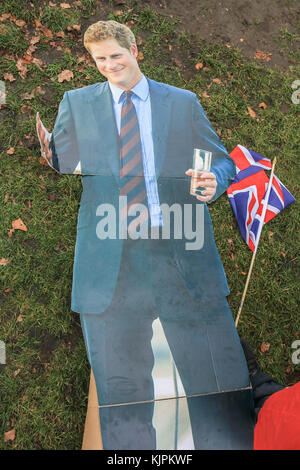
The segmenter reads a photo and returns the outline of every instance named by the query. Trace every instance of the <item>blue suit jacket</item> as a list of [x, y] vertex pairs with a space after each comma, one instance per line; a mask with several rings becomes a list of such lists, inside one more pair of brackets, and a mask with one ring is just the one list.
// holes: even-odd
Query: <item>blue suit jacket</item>
[[[60, 105], [51, 140], [51, 146], [53, 153], [53, 166], [61, 173], [73, 173], [80, 160], [83, 188], [78, 219], [73, 276], [72, 301], [71, 310], [88, 313], [101, 313], [110, 305], [115, 288], [121, 260], [123, 240], [107, 238], [100, 241], [96, 234], [96, 228], [100, 217], [96, 215], [97, 207], [102, 203], [112, 204], [118, 214], [120, 185], [119, 176], [119, 138], [116, 126], [111, 93], [108, 82], [104, 82], [66, 92]], [[192, 166], [193, 148], [201, 148], [212, 152], [212, 171], [216, 174], [218, 186], [214, 200], [226, 190], [235, 174], [235, 166], [208, 119], [195, 94], [191, 92], [148, 79], [150, 93], [152, 117], [152, 132], [156, 174], [160, 204], [190, 204], [194, 207], [201, 202], [189, 194], [190, 186], [190, 179], [184, 172]], [[214, 240], [212, 223], [206, 204], [204, 204], [204, 246], [199, 250], [186, 250], [185, 239], [175, 239], [171, 233], [170, 248], [186, 287], [195, 298], [204, 301], [217, 297], [223, 297], [229, 294], [227, 282]]]

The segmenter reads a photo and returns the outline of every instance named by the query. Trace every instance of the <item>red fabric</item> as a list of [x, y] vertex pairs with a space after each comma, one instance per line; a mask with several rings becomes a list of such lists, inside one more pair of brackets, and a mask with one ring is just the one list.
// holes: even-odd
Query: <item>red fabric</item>
[[300, 450], [300, 381], [298, 383], [290, 387], [284, 389], [272, 395], [267, 399], [259, 413], [257, 423], [254, 432], [254, 450]]

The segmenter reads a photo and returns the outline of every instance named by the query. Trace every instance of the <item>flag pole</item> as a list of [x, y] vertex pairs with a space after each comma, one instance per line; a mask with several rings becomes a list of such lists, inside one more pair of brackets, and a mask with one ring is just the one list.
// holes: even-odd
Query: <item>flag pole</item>
[[271, 173], [267, 189], [264, 199], [263, 205], [263, 209], [259, 225], [258, 230], [255, 246], [250, 265], [244, 290], [239, 308], [237, 316], [235, 322], [235, 326], [237, 327], [245, 299], [249, 283], [253, 268], [254, 263], [259, 242], [262, 230], [264, 224], [265, 216], [268, 204], [270, 193], [272, 186], [272, 184], [276, 162], [276, 156], [273, 161], [272, 166]]

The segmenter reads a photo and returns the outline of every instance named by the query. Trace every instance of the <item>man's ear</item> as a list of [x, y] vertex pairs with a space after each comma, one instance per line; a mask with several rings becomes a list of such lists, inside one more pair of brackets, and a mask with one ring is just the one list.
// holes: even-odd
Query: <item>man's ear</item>
[[131, 49], [131, 53], [136, 59], [138, 55], [138, 50], [136, 45], [135, 44], [131, 44], [130, 49]]

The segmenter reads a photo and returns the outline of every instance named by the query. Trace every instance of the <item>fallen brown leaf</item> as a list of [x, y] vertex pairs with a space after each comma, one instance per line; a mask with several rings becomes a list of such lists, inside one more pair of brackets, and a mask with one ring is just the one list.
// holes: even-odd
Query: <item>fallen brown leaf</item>
[[45, 158], [44, 157], [40, 157], [39, 159], [39, 163], [43, 165], [48, 167], [49, 166], [48, 163], [47, 163]]
[[60, 7], [64, 9], [68, 9], [71, 8], [70, 4], [66, 3], [60, 3]]
[[22, 314], [21, 316], [20, 314], [17, 319], [18, 322], [22, 322], [23, 318]]
[[12, 222], [12, 227], [14, 230], [18, 230], [27, 231], [27, 227], [26, 226], [21, 219], [22, 218], [19, 218], [17, 219]]
[[260, 348], [261, 352], [264, 353], [268, 351], [269, 351], [270, 347], [270, 344], [268, 343], [262, 343], [261, 347]]
[[39, 42], [40, 40], [40, 34], [37, 35], [34, 36], [34, 38], [33, 36], [29, 42], [32, 46], [33, 45]]
[[253, 118], [257, 117], [256, 116], [256, 114], [251, 107], [247, 106], [248, 112], [249, 115]]
[[9, 259], [5, 258], [0, 258], [0, 266], [4, 266], [8, 264], [7, 263], [9, 262]]
[[12, 147], [8, 150], [7, 151], [6, 153], [9, 155], [10, 155], [14, 154], [15, 150], [14, 147]]
[[261, 108], [266, 109], [267, 107], [267, 105], [263, 102], [261, 102], [258, 106]]
[[10, 73], [4, 73], [3, 77], [5, 81], [6, 80], [9, 80], [11, 82], [16, 80], [12, 74]]
[[46, 37], [48, 37], [52, 39], [53, 38], [53, 34], [51, 30], [46, 27], [45, 27], [41, 25], [40, 28], [40, 29]]
[[221, 80], [217, 78], [213, 79], [212, 81], [217, 84], [221, 84]]
[[0, 20], [1, 22], [7, 20], [5, 19], [11, 18], [12, 15], [10, 14], [2, 14], [2, 17], [1, 15]]
[[58, 75], [58, 81], [61, 82], [66, 81], [70, 81], [74, 76], [72, 71], [67, 69], [63, 71]]
[[255, 53], [255, 58], [261, 60], [268, 62], [271, 60], [271, 57], [269, 57], [273, 54], [271, 53], [264, 53], [263, 51], [257, 50]]
[[33, 58], [30, 54], [25, 53], [22, 58], [22, 59], [24, 62], [24, 63], [28, 64], [32, 62]]
[[19, 373], [21, 370], [22, 369], [16, 369], [18, 370], [14, 371], [13, 376], [16, 377]]
[[42, 27], [42, 25], [37, 18], [34, 18], [34, 20], [36, 28], [38, 28]]
[[43, 70], [43, 66], [45, 68], [46, 66], [42, 60], [37, 58], [33, 58], [32, 63], [36, 65], [37, 65], [38, 68], [40, 68], [40, 70]]
[[16, 20], [15, 23], [17, 26], [22, 27], [26, 25], [26, 22], [23, 20]]
[[4, 434], [4, 442], [6, 442], [10, 440], [14, 440], [15, 438], [15, 429], [13, 429], [5, 433]]
[[138, 52], [137, 60], [140, 61], [144, 60], [144, 56], [142, 52], [140, 52], [142, 51]]
[[36, 51], [37, 48], [38, 47], [33, 44], [31, 44], [28, 48], [26, 52], [26, 54], [30, 56]]
[[21, 78], [25, 79], [28, 71], [27, 66], [27, 62], [22, 59], [18, 59], [17, 63], [16, 61], [16, 66], [19, 71], [19, 76], [20, 74]]
[[203, 68], [203, 63], [200, 63], [200, 62], [195, 65], [196, 70], [199, 70]]

